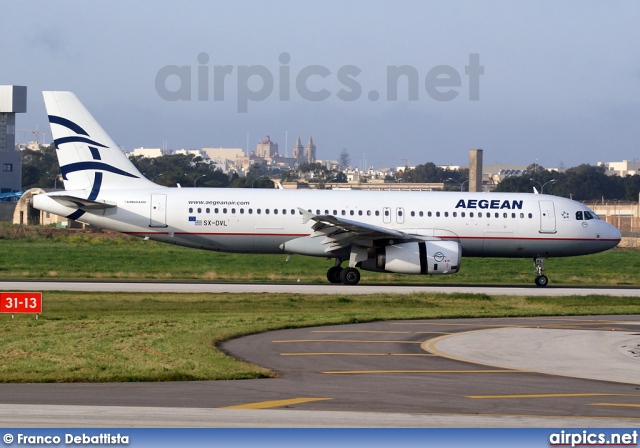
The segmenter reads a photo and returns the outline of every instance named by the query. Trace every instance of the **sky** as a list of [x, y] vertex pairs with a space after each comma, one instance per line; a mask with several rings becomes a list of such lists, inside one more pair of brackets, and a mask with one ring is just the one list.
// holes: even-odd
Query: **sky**
[[252, 150], [266, 135], [279, 144], [280, 154], [289, 155], [298, 135], [304, 145], [312, 135], [319, 159], [336, 159], [345, 148], [354, 166], [401, 166], [433, 162], [439, 165], [468, 165], [468, 149], [483, 148], [485, 164], [537, 164], [548, 167], [640, 159], [640, 2], [634, 1], [363, 1], [150, 1], [98, 0], [87, 2], [61, 0], [54, 2], [0, 0], [3, 34], [0, 44], [0, 83], [28, 86], [28, 113], [17, 115], [17, 142], [33, 140], [32, 128], [48, 129], [41, 90], [72, 90], [108, 133], [126, 151], [140, 146], [195, 149], [206, 147], [239, 147]]

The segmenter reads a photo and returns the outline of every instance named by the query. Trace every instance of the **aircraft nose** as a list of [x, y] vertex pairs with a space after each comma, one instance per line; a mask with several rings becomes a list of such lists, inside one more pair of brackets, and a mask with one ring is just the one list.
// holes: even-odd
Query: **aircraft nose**
[[611, 243], [611, 247], [615, 247], [620, 241], [622, 236], [620, 231], [614, 226], [608, 223], [604, 222], [603, 221], [604, 227], [601, 237], [602, 238]]

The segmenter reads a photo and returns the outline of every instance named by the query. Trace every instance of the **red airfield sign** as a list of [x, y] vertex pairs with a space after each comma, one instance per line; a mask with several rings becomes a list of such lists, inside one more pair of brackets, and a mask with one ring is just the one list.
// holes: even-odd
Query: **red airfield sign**
[[0, 313], [5, 313], [16, 314], [21, 313], [42, 314], [42, 309], [43, 301], [41, 292], [0, 292]]

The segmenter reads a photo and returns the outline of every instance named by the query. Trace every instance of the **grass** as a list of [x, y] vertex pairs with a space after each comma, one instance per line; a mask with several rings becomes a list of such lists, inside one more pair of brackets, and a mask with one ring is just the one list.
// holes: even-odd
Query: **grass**
[[228, 357], [215, 347], [219, 342], [243, 335], [284, 328], [362, 322], [385, 319], [400, 319], [598, 314], [627, 314], [640, 313], [640, 298], [616, 298], [595, 296], [559, 298], [494, 296], [475, 294], [457, 294], [369, 295], [357, 296], [272, 294], [257, 296], [222, 294], [138, 294], [49, 292], [44, 295], [45, 310], [37, 321], [32, 315], [0, 315], [0, 382], [93, 382], [247, 379], [274, 376], [272, 371]]
[[[0, 315], [0, 382], [76, 382], [246, 379], [274, 376], [273, 372], [229, 357], [216, 348], [216, 344], [234, 337], [276, 329], [390, 319], [605, 314], [640, 314], [640, 299], [591, 296], [562, 298], [493, 296], [474, 294], [361, 295], [357, 296], [269, 294], [265, 295], [89, 293], [47, 292], [44, 298], [44, 312], [37, 321], [32, 315]], [[102, 279], [125, 280], [262, 281], [326, 282], [325, 273], [331, 263], [323, 259], [295, 256], [287, 263], [284, 255], [243, 255], [207, 252], [142, 241], [109, 233], [88, 233], [46, 228], [28, 229], [26, 238], [12, 239], [16, 229], [0, 224], [0, 279]], [[582, 285], [638, 285], [640, 281], [640, 251], [617, 249], [589, 256], [549, 260], [546, 266], [553, 284]], [[373, 283], [532, 284], [533, 264], [531, 260], [464, 258], [461, 273], [448, 276], [408, 276], [362, 272], [362, 282]]]
[[[294, 255], [287, 263], [285, 255], [255, 255], [220, 253], [191, 249], [136, 239], [111, 233], [94, 234], [53, 229], [29, 229], [27, 238], [10, 239], [16, 231], [6, 226], [0, 229], [0, 251], [0, 279], [86, 279], [109, 280], [153, 280], [170, 281], [175, 280], [214, 281], [293, 282], [326, 283], [326, 271], [333, 263], [325, 259]], [[597, 286], [640, 285], [640, 250], [615, 249], [603, 253], [580, 257], [552, 258], [545, 265], [552, 285], [593, 285]], [[362, 272], [362, 282], [369, 283], [477, 284], [529, 285], [533, 283], [534, 269], [531, 259], [463, 258], [460, 272], [453, 275], [423, 276]]]

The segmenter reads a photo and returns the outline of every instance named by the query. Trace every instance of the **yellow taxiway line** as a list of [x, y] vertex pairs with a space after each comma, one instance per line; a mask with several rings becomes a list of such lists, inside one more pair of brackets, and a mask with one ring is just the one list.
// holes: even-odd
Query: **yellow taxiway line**
[[317, 401], [332, 400], [332, 398], [292, 398], [294, 399], [268, 401], [249, 403], [231, 406], [224, 407], [223, 409], [266, 409], [270, 408], [281, 407], [298, 404]]
[[593, 393], [556, 393], [554, 394], [524, 394], [502, 395], [486, 395], [466, 396], [466, 398], [477, 399], [508, 399], [531, 398], [546, 398], [569, 397], [593, 397], [614, 396], [637, 397], [640, 395], [629, 394]]

